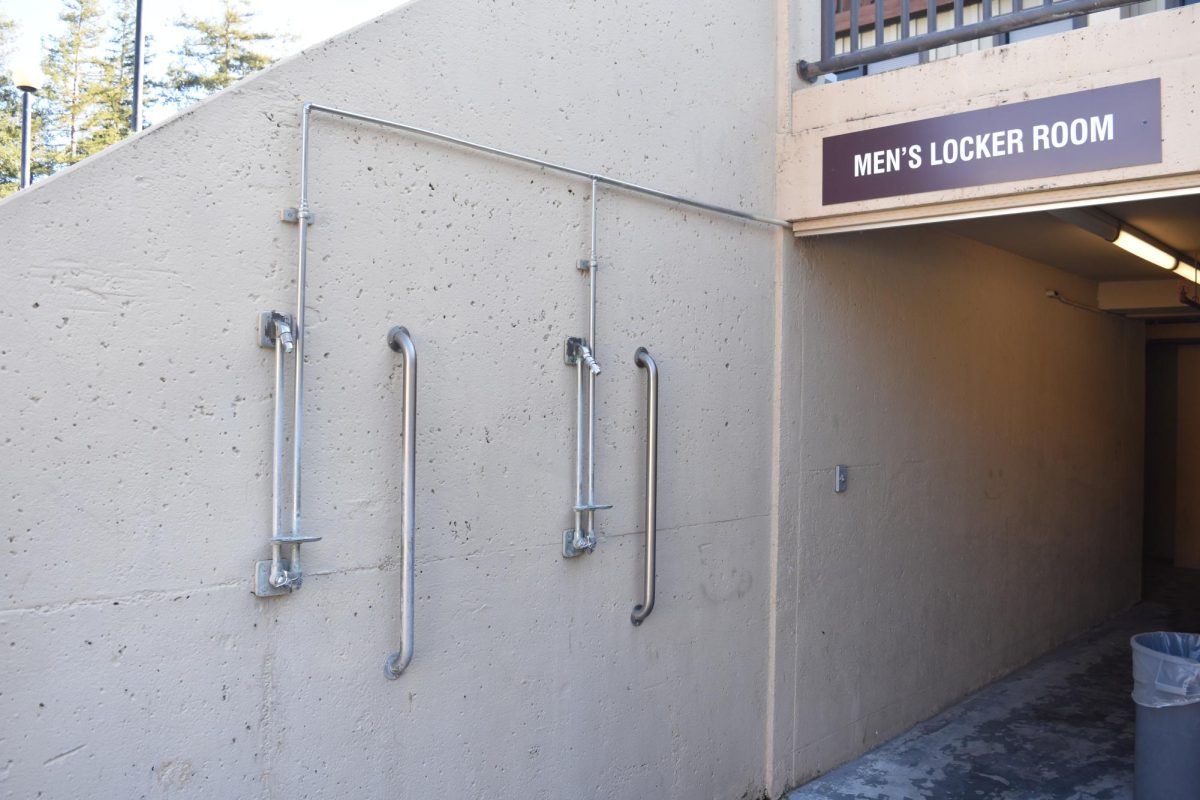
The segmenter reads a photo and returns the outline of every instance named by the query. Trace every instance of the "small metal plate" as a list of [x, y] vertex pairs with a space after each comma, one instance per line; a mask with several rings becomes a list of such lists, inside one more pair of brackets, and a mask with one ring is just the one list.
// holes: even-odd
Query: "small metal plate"
[[837, 465], [835, 468], [835, 493], [843, 493], [847, 490], [848, 480], [848, 467], [845, 465]]
[[274, 341], [271, 337], [270, 332], [272, 328], [271, 319], [273, 311], [265, 311], [259, 313], [257, 330], [258, 334], [258, 343], [261, 348], [274, 349], [275, 345]]
[[[254, 594], [259, 597], [270, 597], [289, 594], [294, 590], [292, 586], [278, 587], [271, 586], [270, 577], [272, 564], [271, 560], [256, 561], [254, 588]], [[286, 559], [281, 559], [280, 564], [285, 571], [290, 569], [290, 562]]]
[[574, 558], [594, 551], [596, 544], [596, 535], [592, 534], [590, 538], [589, 546], [585, 548], [577, 548], [574, 543], [575, 537], [575, 533], [574, 529], [566, 529], [563, 534], [563, 558]]

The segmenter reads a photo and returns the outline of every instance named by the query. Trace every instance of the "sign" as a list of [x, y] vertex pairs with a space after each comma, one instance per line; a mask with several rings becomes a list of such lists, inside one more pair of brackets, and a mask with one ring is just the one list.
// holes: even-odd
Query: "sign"
[[828, 205], [941, 190], [1155, 163], [1162, 163], [1160, 79], [1150, 79], [823, 138], [823, 205]]

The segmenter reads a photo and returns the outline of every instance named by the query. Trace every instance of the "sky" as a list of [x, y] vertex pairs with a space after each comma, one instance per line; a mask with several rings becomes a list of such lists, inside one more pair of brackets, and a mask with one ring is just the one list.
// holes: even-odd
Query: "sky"
[[[293, 34], [296, 38], [272, 54], [278, 57], [288, 55], [382, 14], [390, 9], [403, 4], [405, 0], [337, 0], [333, 3], [314, 0], [247, 0], [247, 5], [256, 15], [254, 23], [258, 29]], [[162, 78], [172, 58], [170, 51], [179, 46], [185, 34], [173, 24], [184, 12], [193, 17], [215, 17], [223, 6], [220, 0], [143, 0], [144, 32], [153, 38], [151, 53], [155, 57], [145, 73], [152, 78]], [[12, 18], [18, 25], [18, 40], [11, 59], [11, 64], [40, 63], [43, 53], [41, 39], [58, 34], [63, 28], [58, 16], [62, 6], [61, 0], [0, 0], [0, 12]]]

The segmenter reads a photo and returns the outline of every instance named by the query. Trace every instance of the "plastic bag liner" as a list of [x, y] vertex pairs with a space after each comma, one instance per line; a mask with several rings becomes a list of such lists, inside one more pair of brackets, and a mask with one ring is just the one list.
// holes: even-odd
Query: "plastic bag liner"
[[1200, 634], [1168, 632], [1142, 633], [1131, 638], [1134, 683], [1133, 700], [1142, 707], [1159, 708], [1183, 706], [1200, 703]]

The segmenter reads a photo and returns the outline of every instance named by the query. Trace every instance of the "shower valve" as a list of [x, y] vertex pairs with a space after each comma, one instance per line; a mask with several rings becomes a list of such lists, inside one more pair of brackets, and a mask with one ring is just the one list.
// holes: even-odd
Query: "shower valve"
[[581, 337], [569, 337], [566, 341], [564, 360], [567, 365], [577, 365], [580, 361], [594, 374], [598, 376], [601, 372], [601, 368], [596, 361], [590, 349]]
[[281, 343], [285, 352], [290, 353], [294, 350], [295, 342], [295, 330], [292, 316], [281, 312], [271, 311], [269, 312], [261, 312], [259, 323], [259, 343], [261, 347], [273, 349], [277, 341]]

